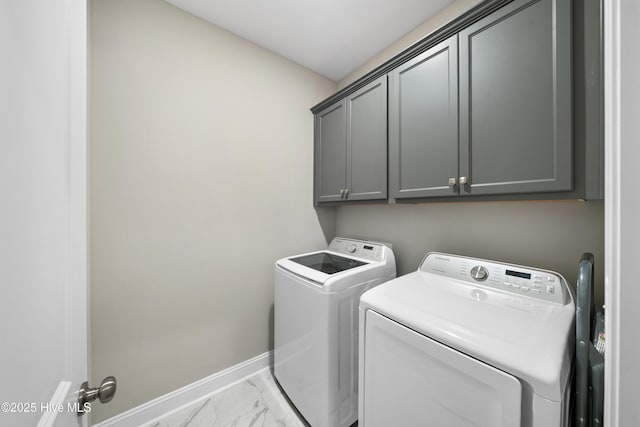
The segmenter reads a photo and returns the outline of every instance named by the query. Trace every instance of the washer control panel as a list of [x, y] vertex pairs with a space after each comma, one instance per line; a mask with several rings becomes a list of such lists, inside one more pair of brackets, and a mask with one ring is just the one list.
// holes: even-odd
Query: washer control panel
[[380, 243], [335, 237], [329, 246], [329, 250], [365, 259], [379, 262], [383, 260], [385, 245]]
[[433, 252], [426, 255], [420, 267], [421, 271], [432, 273], [463, 281], [471, 285], [476, 285], [487, 287], [514, 294], [526, 296], [560, 304], [565, 304], [571, 301], [568, 285], [563, 277], [556, 273], [550, 271], [515, 265], [511, 265], [492, 261], [477, 259], [454, 255]]

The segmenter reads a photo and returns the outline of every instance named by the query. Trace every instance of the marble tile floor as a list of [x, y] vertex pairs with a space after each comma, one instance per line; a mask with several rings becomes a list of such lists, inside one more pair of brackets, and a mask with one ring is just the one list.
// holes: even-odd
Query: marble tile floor
[[251, 376], [190, 404], [162, 416], [144, 425], [144, 427], [260, 427], [308, 427], [307, 423], [299, 417], [282, 393], [273, 378], [270, 370], [266, 368]]

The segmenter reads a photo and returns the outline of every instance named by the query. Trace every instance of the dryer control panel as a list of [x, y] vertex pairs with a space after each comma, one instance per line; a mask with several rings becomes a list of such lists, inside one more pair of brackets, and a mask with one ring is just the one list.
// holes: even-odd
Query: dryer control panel
[[368, 260], [381, 262], [383, 260], [385, 245], [380, 243], [345, 238], [338, 237], [334, 238], [329, 246], [329, 250], [337, 252], [355, 257], [364, 258]]
[[550, 271], [486, 260], [441, 253], [431, 252], [424, 258], [419, 270], [463, 281], [471, 285], [476, 285], [482, 287], [487, 287], [514, 294], [531, 297], [564, 305], [571, 301], [570, 292], [567, 283], [562, 276], [554, 272]]

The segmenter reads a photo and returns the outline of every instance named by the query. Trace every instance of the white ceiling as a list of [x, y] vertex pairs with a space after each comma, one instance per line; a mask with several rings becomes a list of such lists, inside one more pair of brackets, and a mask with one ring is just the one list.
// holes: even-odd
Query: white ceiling
[[231, 0], [165, 0], [174, 5], [323, 75], [334, 81], [339, 81], [382, 50], [455, 0]]

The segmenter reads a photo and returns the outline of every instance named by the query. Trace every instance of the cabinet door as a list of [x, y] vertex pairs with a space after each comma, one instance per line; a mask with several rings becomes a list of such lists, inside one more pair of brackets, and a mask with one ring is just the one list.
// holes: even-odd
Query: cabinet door
[[389, 105], [389, 150], [390, 192], [392, 198], [408, 198], [456, 195], [457, 186], [449, 187], [448, 180], [458, 176], [458, 112], [457, 37], [453, 36], [390, 72]]
[[337, 201], [342, 200], [342, 195], [346, 187], [346, 114], [345, 101], [343, 100], [323, 110], [315, 116], [314, 161], [315, 174], [314, 178], [315, 186], [315, 202]]
[[346, 98], [347, 118], [347, 178], [348, 200], [374, 200], [387, 198], [387, 81], [385, 75]]
[[572, 190], [571, 49], [570, 0], [516, 0], [459, 33], [460, 52], [460, 175], [467, 177], [469, 184], [462, 188], [464, 194], [495, 194], [540, 192]]

